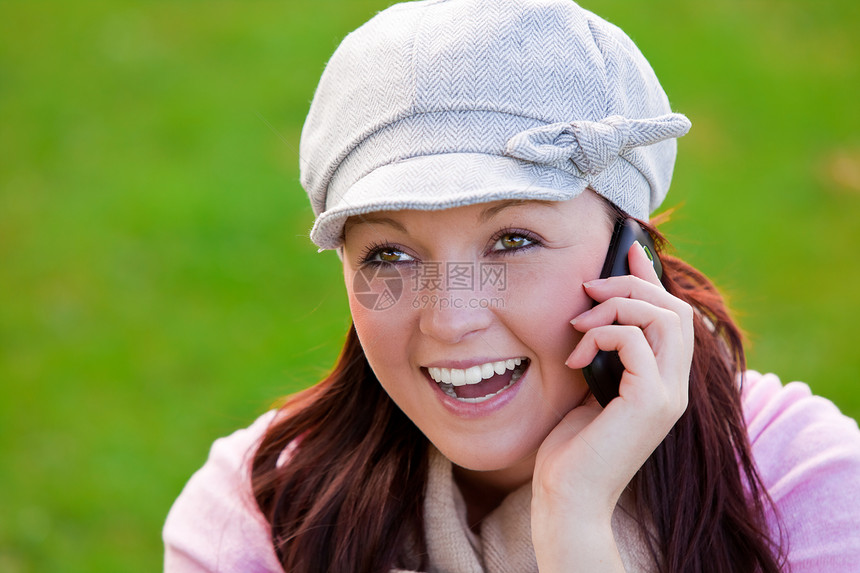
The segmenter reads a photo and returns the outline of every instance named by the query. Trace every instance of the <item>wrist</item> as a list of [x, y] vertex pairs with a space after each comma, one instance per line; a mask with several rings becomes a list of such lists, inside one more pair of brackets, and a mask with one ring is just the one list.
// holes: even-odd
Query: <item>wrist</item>
[[550, 522], [562, 521], [574, 515], [580, 520], [609, 524], [621, 492], [591, 485], [592, 481], [586, 480], [577, 475], [553, 478], [544, 473], [541, 477], [536, 476], [532, 483], [532, 514], [538, 515]]
[[623, 571], [623, 567], [614, 538], [611, 524], [616, 500], [610, 500], [605, 491], [591, 491], [586, 488], [563, 487], [577, 480], [567, 480], [559, 487], [558, 482], [542, 483], [535, 479], [532, 486], [531, 520], [533, 545], [541, 573], [584, 571], [594, 572]]
[[532, 540], [540, 573], [603, 572], [617, 572], [624, 571], [623, 565], [612, 531], [611, 520], [603, 517], [596, 518], [579, 514], [566, 515], [559, 520], [557, 511], [532, 513]]

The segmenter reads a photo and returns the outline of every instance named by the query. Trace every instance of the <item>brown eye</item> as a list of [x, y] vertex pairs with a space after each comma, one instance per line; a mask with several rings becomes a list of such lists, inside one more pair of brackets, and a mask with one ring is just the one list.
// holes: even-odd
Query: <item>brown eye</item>
[[377, 255], [379, 259], [384, 262], [399, 262], [403, 253], [393, 249], [386, 249], [378, 252]]
[[371, 250], [362, 260], [362, 264], [371, 265], [379, 265], [400, 263], [414, 261], [414, 258], [398, 248], [385, 246]]
[[527, 246], [533, 242], [530, 239], [522, 235], [513, 233], [507, 233], [500, 237], [494, 246], [494, 250], [513, 250]]

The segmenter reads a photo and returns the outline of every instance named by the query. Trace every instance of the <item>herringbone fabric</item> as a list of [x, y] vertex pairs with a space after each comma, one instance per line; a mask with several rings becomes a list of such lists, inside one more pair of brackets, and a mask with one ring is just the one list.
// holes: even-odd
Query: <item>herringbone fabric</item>
[[690, 128], [685, 116], [671, 113], [668, 101], [651, 67], [630, 39], [618, 28], [568, 0], [428, 0], [394, 5], [345, 38], [329, 62], [316, 92], [300, 141], [302, 181], [317, 216], [310, 238], [323, 250], [341, 245], [343, 223], [348, 216], [375, 211], [406, 209], [438, 209], [508, 198], [565, 200], [590, 187], [632, 215], [644, 219], [663, 201], [670, 183], [676, 152], [675, 140]]

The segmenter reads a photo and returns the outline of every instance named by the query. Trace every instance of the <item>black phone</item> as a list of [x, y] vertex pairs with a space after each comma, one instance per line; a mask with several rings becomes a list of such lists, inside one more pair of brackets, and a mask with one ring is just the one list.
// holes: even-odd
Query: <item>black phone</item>
[[[662, 277], [662, 267], [653, 241], [649, 233], [633, 218], [624, 218], [616, 223], [601, 273], [599, 278], [607, 278], [613, 276], [622, 276], [630, 274], [627, 254], [634, 242], [638, 241], [644, 248], [654, 267], [658, 277]], [[624, 368], [617, 351], [606, 351], [600, 350], [590, 364], [583, 369], [585, 379], [598, 402], [604, 407], [619, 394], [619, 387]]]

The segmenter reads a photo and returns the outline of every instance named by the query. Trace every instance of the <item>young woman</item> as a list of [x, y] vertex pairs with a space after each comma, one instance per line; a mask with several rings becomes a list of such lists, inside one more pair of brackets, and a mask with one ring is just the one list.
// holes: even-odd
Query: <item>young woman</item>
[[[852, 571], [860, 561], [860, 514], [848, 496], [860, 487], [860, 434], [855, 423], [799, 383], [783, 387], [775, 377], [746, 372], [739, 332], [710, 282], [687, 264], [664, 253], [660, 234], [647, 220], [669, 189], [676, 144], [691, 124], [674, 112], [647, 61], [622, 31], [567, 0], [435, 0], [392, 6], [346, 38], [330, 61], [314, 98], [302, 138], [302, 179], [317, 216], [310, 238], [322, 249], [339, 250], [354, 324], [332, 375], [217, 445], [172, 508], [165, 529], [167, 571], [322, 571]], [[600, 351], [617, 352], [622, 368], [616, 392], [598, 402], [590, 365]], [[628, 267], [620, 275], [599, 279], [616, 230], [632, 218], [643, 235], [617, 255]]]

